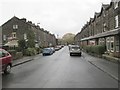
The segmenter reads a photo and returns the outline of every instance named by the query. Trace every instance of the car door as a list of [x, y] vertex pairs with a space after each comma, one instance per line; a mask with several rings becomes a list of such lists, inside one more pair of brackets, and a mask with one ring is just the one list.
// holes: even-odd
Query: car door
[[11, 62], [11, 56], [7, 51], [3, 50], [2, 51], [2, 64], [5, 65], [6, 65]]
[[0, 49], [0, 72], [2, 72], [2, 51]]

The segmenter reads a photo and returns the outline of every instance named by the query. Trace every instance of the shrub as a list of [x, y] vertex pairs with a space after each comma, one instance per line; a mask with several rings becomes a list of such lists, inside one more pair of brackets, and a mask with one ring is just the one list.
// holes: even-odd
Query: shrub
[[93, 46], [86, 46], [84, 49], [87, 51], [85, 52], [92, 53], [100, 55], [103, 54], [106, 50], [106, 49], [105, 45], [97, 45]]
[[8, 50], [8, 51], [12, 56], [13, 60], [19, 59], [19, 58], [23, 57], [23, 53], [22, 52], [18, 52], [15, 50]]
[[25, 49], [26, 45], [26, 41], [22, 39], [23, 40], [19, 40], [18, 43], [18, 49], [16, 50], [20, 51], [23, 51]]
[[41, 49], [39, 48], [35, 48], [38, 55], [41, 51]]
[[25, 55], [30, 56], [36, 55], [37, 53], [36, 49], [34, 48], [27, 48], [25, 51]]
[[12, 56], [13, 60], [16, 59], [16, 50], [8, 50], [8, 51]]
[[23, 57], [23, 53], [21, 52], [17, 52], [16, 55], [16, 59], [22, 58]]
[[86, 46], [85, 48], [86, 52], [90, 53], [91, 51], [91, 46]]
[[16, 50], [8, 50], [9, 53], [13, 56], [17, 55], [16, 54]]
[[106, 50], [106, 46], [104, 45], [98, 45], [97, 49], [98, 47], [98, 52], [96, 53], [100, 54], [103, 54]]

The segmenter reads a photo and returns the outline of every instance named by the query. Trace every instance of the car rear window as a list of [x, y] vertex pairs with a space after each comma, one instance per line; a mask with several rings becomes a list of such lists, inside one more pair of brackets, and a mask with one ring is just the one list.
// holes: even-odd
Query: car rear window
[[71, 47], [71, 49], [80, 49], [80, 47]]
[[47, 48], [45, 49], [43, 50], [46, 51], [51, 50]]

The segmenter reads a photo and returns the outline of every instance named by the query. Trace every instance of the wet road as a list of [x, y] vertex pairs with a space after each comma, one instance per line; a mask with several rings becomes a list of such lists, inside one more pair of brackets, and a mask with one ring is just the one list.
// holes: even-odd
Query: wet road
[[3, 78], [3, 85], [2, 83], [3, 88], [117, 88], [118, 86], [118, 81], [112, 78], [108, 75], [94, 66], [95, 65], [90, 64], [84, 57], [88, 57], [83, 54], [81, 57], [77, 56], [70, 57], [69, 54], [68, 47], [64, 47], [64, 48], [54, 53], [53, 55], [49, 56], [44, 56], [40, 55], [35, 58], [35, 60], [26, 63], [12, 68], [12, 73], [9, 75], [4, 75]]

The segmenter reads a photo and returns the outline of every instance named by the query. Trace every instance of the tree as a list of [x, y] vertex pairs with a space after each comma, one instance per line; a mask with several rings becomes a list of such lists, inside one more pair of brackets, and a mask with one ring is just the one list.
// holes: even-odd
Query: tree
[[73, 44], [74, 43], [74, 39], [75, 35], [76, 34], [68, 33], [66, 34], [62, 37], [62, 39], [64, 44]]
[[35, 41], [33, 39], [29, 39], [27, 42], [27, 47], [32, 48], [36, 47], [35, 46]]
[[34, 48], [35, 46], [35, 37], [34, 32], [30, 30], [28, 34], [28, 36], [27, 47]]
[[23, 39], [22, 39], [18, 41], [18, 51], [23, 51], [26, 47], [26, 41]]

